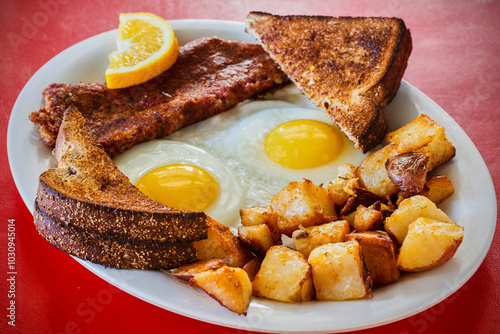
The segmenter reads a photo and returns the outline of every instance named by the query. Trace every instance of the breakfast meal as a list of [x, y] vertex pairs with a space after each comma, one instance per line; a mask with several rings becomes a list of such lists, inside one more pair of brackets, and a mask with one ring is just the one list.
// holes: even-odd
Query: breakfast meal
[[412, 47], [410, 32], [405, 26], [403, 20], [395, 18], [367, 18], [308, 16], [280, 16], [259, 12], [251, 12], [246, 18], [246, 31], [257, 38], [264, 48], [298, 87], [317, 106], [324, 109], [346, 135], [364, 152], [371, 150], [383, 139], [387, 129], [386, 119], [382, 107], [390, 102], [398, 90]]
[[[396, 95], [411, 51], [411, 36], [401, 19], [304, 16], [278, 16], [254, 11], [247, 16], [246, 29], [261, 45], [225, 40], [215, 37], [197, 39], [181, 46], [178, 56], [168, 69], [147, 82], [112, 89], [108, 83], [52, 84], [43, 91], [44, 107], [30, 114], [30, 120], [39, 127], [43, 143], [52, 147], [58, 165], [40, 174], [33, 221], [40, 235], [58, 249], [82, 259], [111, 268], [160, 270], [202, 290], [238, 316], [246, 313], [253, 297], [289, 303], [314, 300], [335, 301], [358, 299], [373, 295], [376, 288], [397, 282], [403, 276], [438, 267], [452, 258], [463, 240], [463, 229], [437, 206], [455, 193], [450, 179], [433, 171], [455, 157], [455, 149], [442, 126], [423, 113], [405, 125], [387, 132], [387, 122], [382, 108]], [[120, 30], [130, 26], [124, 21], [135, 15], [121, 15]], [[164, 39], [176, 44], [175, 35]], [[125, 74], [121, 82], [129, 82]]]

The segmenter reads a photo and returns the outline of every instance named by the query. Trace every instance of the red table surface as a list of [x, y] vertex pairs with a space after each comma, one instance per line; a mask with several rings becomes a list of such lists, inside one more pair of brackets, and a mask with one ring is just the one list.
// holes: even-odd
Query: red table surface
[[[316, 14], [338, 16], [396, 16], [404, 19], [412, 34], [414, 47], [404, 78], [434, 100], [455, 119], [476, 145], [488, 166], [497, 194], [500, 186], [500, 169], [498, 128], [500, 124], [500, 56], [500, 2], [492, 0], [466, 1], [417, 1], [405, 0], [373, 1], [278, 1], [262, 0], [202, 1], [196, 0], [102, 1], [48, 0], [12, 1], [2, 0], [0, 10], [1, 33], [0, 88], [2, 140], [6, 139], [8, 121], [15, 100], [30, 77], [47, 61], [66, 48], [86, 38], [117, 27], [119, 13], [143, 11], [155, 13], [169, 20], [193, 18], [243, 21], [248, 11], [257, 10], [280, 14]], [[127, 333], [131, 332], [240, 333], [245, 331], [217, 326], [184, 317], [149, 304], [113, 287], [80, 265], [68, 255], [53, 248], [38, 235], [32, 223], [32, 216], [16, 190], [9, 168], [5, 144], [0, 146], [2, 162], [0, 166], [1, 175], [0, 268], [0, 333]], [[499, 270], [500, 242], [497, 229], [491, 248], [479, 269], [465, 285], [447, 299], [431, 308], [406, 319], [382, 326], [360, 331], [364, 333], [489, 333], [500, 332], [500, 286], [496, 276]], [[11, 218], [16, 219], [16, 327], [8, 325], [7, 224]]]

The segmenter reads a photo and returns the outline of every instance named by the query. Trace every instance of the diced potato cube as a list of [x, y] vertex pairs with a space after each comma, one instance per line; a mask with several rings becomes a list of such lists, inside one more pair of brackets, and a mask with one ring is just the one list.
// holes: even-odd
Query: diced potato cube
[[371, 279], [367, 274], [364, 266], [361, 248], [357, 241], [348, 241], [346, 242], [322, 245], [314, 249], [310, 255], [308, 261], [312, 269], [314, 285], [316, 292], [316, 296], [318, 300], [340, 300], [357, 299], [365, 297], [371, 290], [372, 285]]
[[420, 114], [416, 119], [399, 129], [387, 134], [386, 139], [389, 144], [365, 158], [356, 171], [360, 181], [361, 186], [374, 193], [383, 197], [391, 196], [397, 193], [399, 189], [391, 181], [388, 177], [385, 164], [388, 158], [400, 153], [415, 152], [419, 152], [426, 153], [429, 157], [427, 171], [429, 172], [434, 168], [446, 162], [455, 156], [455, 149], [446, 137], [444, 128], [424, 114]]
[[445, 223], [427, 218], [419, 218], [409, 226], [408, 234], [403, 243], [400, 249], [397, 263], [400, 270], [413, 272], [426, 270], [434, 268], [444, 263], [452, 258], [461, 243], [463, 239], [463, 228], [455, 223]]
[[185, 280], [189, 281], [195, 274], [203, 272], [209, 270], [215, 270], [220, 268], [226, 265], [225, 262], [219, 259], [206, 259], [202, 260], [197, 260], [191, 263], [183, 265], [180, 267], [173, 270], [172, 274], [176, 277]]
[[419, 217], [425, 217], [440, 221], [447, 223], [453, 223], [453, 221], [429, 199], [423, 196], [418, 195], [406, 199], [401, 202], [399, 206], [391, 215], [385, 219], [384, 227], [387, 232], [395, 237], [401, 245], [407, 234], [409, 225]]
[[193, 242], [193, 245], [197, 252], [197, 259], [222, 259], [228, 266], [235, 267], [243, 267], [253, 257], [249, 250], [245, 248], [239, 239], [232, 233], [228, 227], [207, 216], [208, 231], [207, 234], [207, 238], [199, 241]]
[[396, 250], [396, 246], [394, 242], [386, 232], [382, 231], [365, 231], [367, 232], [352, 233], [346, 236], [346, 241], [351, 240], [355, 240], [360, 244], [362, 251], [365, 264], [372, 279], [374, 284], [386, 284], [398, 280], [400, 273], [397, 267]]
[[266, 224], [269, 228], [272, 233], [274, 242], [277, 244], [281, 240], [281, 236], [277, 222], [277, 217], [272, 211], [270, 206], [264, 206], [266, 207], [258, 206], [253, 207], [244, 209], [240, 209], [241, 224], [244, 226], [249, 226], [261, 224]]
[[267, 224], [257, 224], [259, 225], [247, 226], [242, 226], [238, 228], [238, 234], [240, 239], [247, 247], [249, 249], [255, 253], [256, 255], [264, 257], [267, 251], [271, 246], [275, 245], [272, 234]]
[[426, 183], [427, 189], [420, 194], [430, 199], [434, 204], [438, 204], [442, 202], [449, 197], [454, 193], [454, 189], [453, 185], [447, 176], [432, 176], [428, 177]]
[[349, 196], [353, 194], [353, 189], [359, 186], [359, 182], [356, 176], [356, 167], [349, 163], [338, 165], [338, 174], [337, 178], [331, 181], [327, 186], [327, 190], [332, 200], [335, 204], [339, 206], [343, 206], [349, 197]]
[[243, 268], [247, 273], [249, 277], [250, 280], [253, 281], [256, 275], [260, 268], [262, 261], [260, 258], [255, 257], [247, 263], [245, 265]]
[[304, 179], [301, 181], [291, 182], [286, 188], [274, 196], [271, 200], [271, 206], [272, 210], [276, 215], [280, 232], [290, 237], [294, 231], [298, 229], [301, 225], [304, 227], [326, 223], [336, 219], [336, 214], [334, 204], [331, 200], [326, 189], [315, 185], [310, 180]]
[[240, 315], [245, 313], [249, 305], [252, 292], [252, 284], [245, 270], [244, 269], [225, 266], [215, 270], [210, 270], [196, 274], [190, 281], [190, 285], [195, 285], [199, 287], [216, 300], [223, 306]]
[[395, 131], [387, 134], [385, 139], [390, 143], [397, 143], [399, 153], [408, 152], [412, 151], [426, 153], [430, 158], [428, 164], [428, 171], [446, 162], [455, 156], [455, 149], [446, 136], [444, 127], [438, 124], [425, 114], [420, 114], [416, 119]]
[[343, 242], [346, 235], [350, 233], [350, 228], [349, 223], [345, 220], [340, 220], [320, 225], [302, 228], [293, 232], [292, 237], [295, 249], [301, 253], [306, 257], [308, 257], [311, 251], [315, 248], [321, 245], [330, 243]]
[[258, 272], [253, 281], [253, 290], [255, 296], [286, 302], [294, 303], [309, 300], [314, 296], [314, 292], [311, 269], [304, 256], [299, 252], [283, 246], [273, 246], [267, 253]]
[[354, 218], [353, 225], [354, 229], [361, 232], [371, 230], [380, 224], [384, 220], [383, 214], [379, 211], [374, 209], [368, 208], [362, 205], [359, 205], [356, 211]]
[[356, 170], [360, 185], [370, 191], [382, 197], [395, 195], [399, 191], [398, 187], [392, 183], [388, 176], [387, 171], [385, 166], [387, 159], [397, 154], [398, 144], [396, 143], [392, 143], [382, 148], [371, 154], [363, 160]]

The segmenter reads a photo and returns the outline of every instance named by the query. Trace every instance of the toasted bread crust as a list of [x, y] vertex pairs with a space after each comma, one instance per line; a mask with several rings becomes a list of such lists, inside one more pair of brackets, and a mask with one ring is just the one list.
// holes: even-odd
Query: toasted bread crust
[[104, 150], [93, 143], [94, 137], [87, 129], [84, 118], [75, 107], [70, 107], [64, 114], [54, 154], [59, 163], [58, 167], [47, 170], [40, 175], [35, 207], [34, 223], [42, 236], [51, 244], [64, 251], [86, 260], [107, 266], [119, 268], [136, 268], [147, 269], [170, 268], [194, 259], [195, 251], [190, 242], [207, 238], [207, 216], [201, 212], [186, 212], [170, 208], [152, 200], [140, 192], [118, 168]]
[[178, 267], [183, 264], [188, 263], [196, 259], [196, 251], [190, 243], [133, 243], [126, 241], [120, 241], [103, 238], [102, 236], [96, 236], [83, 231], [72, 228], [44, 212], [40, 208], [36, 207], [34, 217], [37, 230], [51, 245], [60, 250], [84, 260], [110, 267], [122, 269], [170, 269]]
[[323, 108], [347, 136], [364, 152], [373, 148], [382, 140], [387, 130], [387, 123], [381, 107], [385, 105], [393, 98], [399, 87], [411, 49], [411, 37], [402, 20], [395, 18], [367, 18], [312, 16], [280, 16], [259, 12], [252, 12], [247, 16], [246, 30], [260, 41], [264, 48], [298, 87], [317, 106]]

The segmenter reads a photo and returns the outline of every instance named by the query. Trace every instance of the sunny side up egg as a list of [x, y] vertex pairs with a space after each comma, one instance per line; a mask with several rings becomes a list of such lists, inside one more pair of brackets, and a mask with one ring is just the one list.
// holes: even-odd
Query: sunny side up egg
[[114, 159], [121, 171], [148, 196], [176, 209], [201, 211], [235, 230], [239, 224], [239, 209], [257, 205], [268, 205], [271, 198], [290, 182], [307, 178], [317, 184], [326, 184], [337, 176], [337, 165], [348, 162], [358, 165], [366, 156], [353, 145], [322, 110], [316, 107], [292, 84], [274, 94], [267, 96], [265, 100], [244, 102], [231, 110], [178, 131], [165, 138], [138, 145]]

